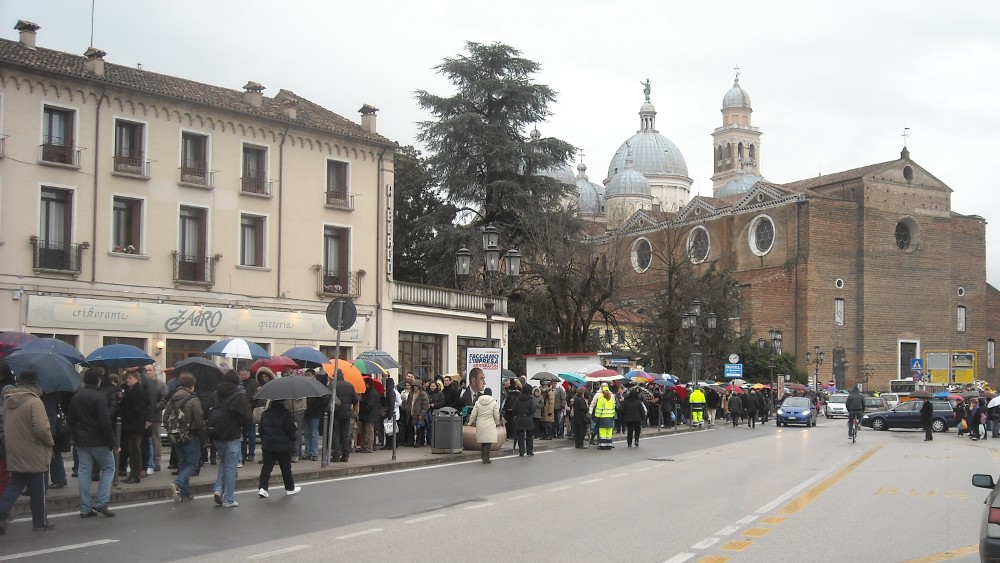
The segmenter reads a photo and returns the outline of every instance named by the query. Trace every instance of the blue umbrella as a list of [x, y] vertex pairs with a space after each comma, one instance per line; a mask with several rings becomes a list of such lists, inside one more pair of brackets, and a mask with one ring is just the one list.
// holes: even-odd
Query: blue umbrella
[[40, 338], [27, 342], [15, 350], [17, 351], [24, 351], [41, 352], [50, 351], [64, 357], [74, 364], [85, 364], [86, 360], [81, 352], [71, 345], [61, 340], [53, 338]]
[[39, 388], [46, 393], [62, 391], [75, 392], [82, 386], [82, 380], [75, 367], [66, 357], [50, 350], [32, 351], [25, 351], [21, 350], [8, 355], [4, 360], [14, 373], [18, 376], [25, 370], [34, 370], [38, 376]]
[[297, 346], [281, 354], [296, 361], [302, 368], [314, 368], [330, 362], [329, 358], [314, 348], [306, 346]]
[[946, 391], [943, 391], [933, 394], [933, 398], [948, 398], [951, 394], [950, 392]]
[[562, 372], [557, 375], [565, 381], [569, 382], [575, 385], [580, 386], [585, 384], [584, 378], [578, 374], [575, 374], [566, 372]]
[[116, 369], [132, 367], [143, 366], [154, 363], [156, 361], [144, 351], [134, 346], [126, 344], [111, 344], [99, 348], [90, 353], [85, 360], [91, 365], [97, 365], [104, 366], [110, 369]]
[[232, 338], [219, 341], [205, 349], [202, 353], [206, 355], [240, 359], [261, 359], [270, 358], [270, 354], [259, 345], [250, 341], [240, 338]]

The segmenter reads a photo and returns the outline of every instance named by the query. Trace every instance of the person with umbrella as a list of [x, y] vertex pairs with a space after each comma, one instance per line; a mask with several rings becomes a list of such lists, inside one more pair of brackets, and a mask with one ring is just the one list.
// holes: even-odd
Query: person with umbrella
[[[316, 397], [311, 396], [306, 398], [306, 409], [304, 414], [305, 428], [304, 434], [305, 438], [305, 456], [313, 461], [317, 461], [319, 453], [319, 428], [324, 414], [328, 411], [332, 394]], [[313, 375], [317, 382], [327, 388], [330, 380], [324, 370]]]
[[278, 463], [282, 477], [286, 495], [294, 495], [301, 491], [301, 486], [295, 486], [291, 464], [291, 452], [296, 439], [296, 428], [293, 416], [288, 410], [283, 401], [273, 400], [261, 416], [260, 425], [261, 446], [263, 461], [258, 482], [258, 497], [263, 498], [269, 498], [268, 485], [275, 462]]
[[[242, 429], [241, 456], [242, 463], [250, 463], [254, 461], [255, 457], [257, 441], [256, 426], [252, 416], [251, 419]], [[259, 386], [255, 378], [251, 377], [251, 369], [244, 367], [238, 371], [244, 391], [248, 400], [252, 402], [257, 392]]]
[[15, 389], [5, 395], [4, 421], [7, 469], [10, 473], [10, 481], [0, 500], [0, 534], [6, 533], [9, 513], [22, 491], [27, 488], [30, 499], [33, 530], [42, 531], [53, 529], [54, 525], [49, 523], [45, 507], [46, 476], [54, 444], [48, 419], [41, 397], [38, 375], [34, 370], [24, 369], [18, 376]]
[[337, 400], [334, 412], [334, 433], [332, 437], [331, 456], [331, 461], [347, 462], [352, 449], [351, 436], [352, 419], [356, 416], [355, 407], [359, 401], [358, 393], [350, 382], [346, 381], [342, 370], [338, 369], [335, 373], [336, 382], [335, 389]]
[[925, 398], [922, 406], [920, 410], [921, 423], [925, 432], [925, 437], [924, 441], [929, 441], [933, 440], [933, 427], [932, 423], [933, 413], [933, 405], [931, 402], [930, 398]]

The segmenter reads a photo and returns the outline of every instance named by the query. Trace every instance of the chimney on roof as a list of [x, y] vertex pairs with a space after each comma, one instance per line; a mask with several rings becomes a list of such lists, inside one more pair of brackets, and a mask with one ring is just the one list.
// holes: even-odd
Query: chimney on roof
[[280, 101], [283, 107], [283, 113], [288, 119], [295, 120], [297, 116], [297, 107], [299, 103], [299, 100], [291, 96], [283, 96]]
[[372, 134], [376, 134], [376, 113], [378, 109], [368, 104], [365, 104], [358, 110], [361, 115], [361, 125], [364, 130]]
[[107, 53], [94, 47], [89, 47], [84, 54], [86, 58], [85, 67], [88, 72], [96, 76], [101, 77], [105, 77], [105, 62], [103, 58]]
[[249, 80], [248, 83], [243, 87], [245, 91], [243, 97], [245, 102], [257, 108], [262, 107], [262, 92], [265, 88], [260, 84]]
[[32, 50], [36, 49], [35, 41], [36, 39], [36, 33], [40, 26], [32, 22], [24, 20], [19, 20], [15, 26], [14, 29], [20, 32], [20, 43], [25, 47]]

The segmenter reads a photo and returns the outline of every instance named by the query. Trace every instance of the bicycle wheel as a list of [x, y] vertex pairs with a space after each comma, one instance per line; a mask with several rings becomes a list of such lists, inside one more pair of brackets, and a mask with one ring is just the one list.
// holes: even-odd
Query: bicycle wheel
[[852, 426], [852, 443], [856, 443], [856, 439], [858, 432], [858, 425], [856, 421]]

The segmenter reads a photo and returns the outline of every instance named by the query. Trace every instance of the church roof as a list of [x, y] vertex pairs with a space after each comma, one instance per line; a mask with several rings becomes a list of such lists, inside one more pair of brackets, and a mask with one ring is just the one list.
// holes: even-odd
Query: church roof
[[808, 179], [788, 183], [780, 185], [785, 189], [795, 191], [805, 191], [827, 186], [860, 179], [892, 163], [900, 162], [900, 160], [894, 160], [835, 173], [827, 175], [823, 175]]
[[[179, 100], [198, 105], [211, 107], [284, 123], [290, 123], [342, 136], [393, 147], [396, 143], [383, 136], [365, 131], [360, 125], [301, 97], [288, 90], [281, 89], [274, 98], [263, 97], [261, 107], [256, 107], [245, 101], [243, 91], [225, 88], [106, 62], [103, 78], [93, 74], [85, 68], [86, 57], [42, 48], [30, 49], [16, 41], [0, 39], [0, 62], [5, 66], [22, 68], [121, 88]], [[291, 119], [285, 115], [282, 101], [289, 98], [297, 100], [296, 119]]]

